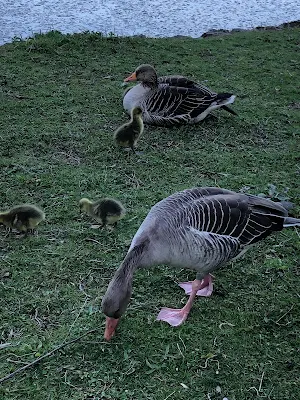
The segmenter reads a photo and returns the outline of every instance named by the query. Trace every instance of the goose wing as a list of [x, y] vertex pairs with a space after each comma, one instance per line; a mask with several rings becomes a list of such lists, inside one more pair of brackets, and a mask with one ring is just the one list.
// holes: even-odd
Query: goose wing
[[155, 205], [150, 212], [150, 217], [157, 217], [164, 220], [166, 224], [172, 226], [172, 229], [179, 229], [183, 226], [196, 229], [201, 232], [206, 232], [238, 238], [241, 244], [246, 245], [255, 243], [271, 234], [274, 231], [282, 230], [288, 213], [281, 203], [276, 203], [268, 199], [253, 196], [213, 187], [201, 187], [186, 190], [173, 194]]
[[[160, 84], [155, 92], [145, 100], [145, 108], [150, 119], [152, 114], [153, 121], [154, 119], [157, 124], [159, 118], [166, 119], [169, 124], [181, 123], [188, 122], [206, 110], [217, 97], [217, 94], [204, 94], [192, 88], [164, 85], [166, 84]], [[146, 116], [144, 114], [144, 121]]]
[[162, 84], [166, 84], [170, 86], [176, 87], [180, 87], [189, 88], [195, 90], [200, 94], [202, 93], [203, 96], [208, 95], [216, 95], [217, 93], [211, 90], [205, 86], [201, 84], [189, 79], [186, 77], [179, 75], [172, 75], [170, 76], [163, 76], [158, 78], [158, 82]]
[[188, 205], [198, 200], [208, 197], [216, 195], [222, 195], [235, 194], [235, 192], [225, 189], [214, 187], [194, 187], [196, 188], [182, 190], [184, 191], [177, 192], [163, 199], [154, 205], [149, 213], [162, 214], [168, 214], [172, 210], [178, 210], [180, 211]]
[[287, 216], [287, 211], [280, 203], [276, 203], [270, 200], [261, 198], [254, 196], [235, 193], [231, 194], [220, 194], [203, 197], [192, 201], [181, 209], [182, 224], [188, 226], [192, 227], [202, 232], [210, 232], [220, 235], [238, 238], [241, 244], [246, 245], [255, 243], [271, 234], [274, 231], [282, 230], [285, 217]]
[[235, 193], [228, 190], [214, 187], [196, 187], [198, 188], [187, 189], [173, 194], [156, 203], [151, 209], [139, 228], [134, 237], [131, 244], [131, 248], [135, 246], [137, 242], [144, 240], [144, 237], [148, 237], [149, 231], [153, 236], [160, 229], [164, 232], [175, 229], [179, 229], [183, 223], [184, 216], [183, 215], [185, 209], [196, 201], [207, 196], [222, 194], [226, 194]]

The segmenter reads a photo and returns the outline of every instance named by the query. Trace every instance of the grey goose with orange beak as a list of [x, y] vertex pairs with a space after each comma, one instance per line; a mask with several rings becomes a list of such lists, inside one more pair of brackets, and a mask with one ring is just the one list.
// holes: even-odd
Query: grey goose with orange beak
[[173, 326], [177, 326], [184, 322], [189, 313], [196, 295], [205, 296], [211, 295], [213, 289], [211, 273], [243, 253], [249, 245], [254, 244], [265, 238], [274, 231], [281, 231], [284, 227], [295, 226], [300, 226], [300, 219], [289, 217], [283, 203], [272, 201], [268, 199], [214, 187], [199, 187], [178, 192], [164, 199], [153, 206], [133, 238], [129, 251], [112, 279], [102, 300], [102, 309], [106, 317], [105, 339], [110, 340], [114, 333], [120, 317], [124, 314], [131, 297], [133, 275], [137, 269], [163, 264], [167, 264], [176, 267], [190, 269], [196, 271], [196, 279], [192, 282], [187, 282], [180, 284], [189, 296], [189, 300], [182, 309], [175, 309], [163, 308], [158, 316], [158, 320], [163, 320]]
[[147, 124], [166, 126], [185, 124], [193, 124], [203, 120], [211, 111], [222, 108], [235, 115], [237, 114], [226, 105], [233, 103], [236, 96], [230, 93], [217, 93], [212, 91], [203, 85], [195, 82], [181, 75], [167, 76], [158, 77], [154, 67], [147, 64], [143, 64], [138, 67], [135, 72], [125, 79], [125, 82], [135, 81], [142, 82], [127, 91], [126, 89], [123, 99], [123, 106], [129, 115], [132, 108], [137, 107], [141, 108], [143, 112], [143, 121]]

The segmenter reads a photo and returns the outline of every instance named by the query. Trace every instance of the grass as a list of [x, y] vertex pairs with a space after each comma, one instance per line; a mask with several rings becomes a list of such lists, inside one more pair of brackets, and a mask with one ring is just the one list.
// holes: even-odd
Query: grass
[[[208, 185], [267, 194], [269, 185], [275, 185], [277, 198], [282, 193], [297, 205], [293, 214], [299, 217], [299, 160], [299, 28], [278, 31], [256, 31], [206, 39], [159, 39], [104, 37], [93, 33], [66, 35], [55, 32], [0, 46], [1, 67], [0, 88], [1, 114], [1, 209], [22, 202], [37, 203], [45, 209], [47, 221], [39, 226], [39, 235], [23, 239], [0, 230], [0, 326], [1, 342], [13, 344], [0, 350], [0, 378], [61, 344], [93, 328], [99, 331], [56, 353], [33, 368], [4, 383], [0, 389], [0, 399], [160, 400], [173, 399], [249, 400], [260, 398], [283, 400], [300, 399], [298, 364], [299, 360], [299, 231], [290, 229], [269, 238], [248, 252], [246, 256], [216, 274], [215, 293], [210, 299], [198, 299], [187, 322], [177, 329], [154, 321], [160, 306], [178, 306], [187, 300], [176, 284], [179, 280], [194, 279], [194, 273], [163, 266], [135, 273], [133, 298], [114, 339], [109, 343], [103, 341], [104, 317], [100, 311], [100, 302], [115, 269], [123, 258], [134, 234], [152, 205], [174, 192], [185, 188]], [[143, 156], [130, 155], [115, 148], [112, 139], [113, 131], [126, 119], [121, 104], [122, 80], [142, 62], [155, 64], [161, 75], [172, 73], [184, 74], [218, 91], [231, 91], [238, 96], [233, 108], [239, 115], [235, 117], [222, 111], [197, 126], [167, 129], [148, 127], [139, 143]], [[104, 195], [115, 196], [127, 206], [128, 214], [113, 233], [90, 229], [91, 221], [79, 215], [78, 200], [84, 196], [95, 198]]]

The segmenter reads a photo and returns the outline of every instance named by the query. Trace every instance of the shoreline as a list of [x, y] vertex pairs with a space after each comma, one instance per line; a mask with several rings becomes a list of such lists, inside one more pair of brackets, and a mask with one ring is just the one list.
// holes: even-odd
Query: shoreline
[[[195, 37], [188, 35], [179, 35], [158, 37], [154, 37], [141, 34], [126, 36], [113, 35], [114, 37], [125, 38], [132, 38], [165, 39], [197, 39], [213, 37], [230, 35], [243, 32], [283, 30], [283, 29], [294, 28], [300, 27], [300, 20], [294, 20], [289, 22], [285, 22], [279, 25], [258, 26], [253, 28], [234, 28], [230, 30], [224, 29], [211, 29], [205, 32], [199, 36]], [[58, 32], [64, 35], [75, 35], [87, 33], [93, 34], [99, 34], [104, 37], [110, 37], [112, 34], [103, 34], [102, 32], [92, 31], [78, 32], [68, 33], [64, 33], [54, 29], [47, 32], [34, 33], [33, 35], [26, 38], [17, 38], [13, 39], [9, 42], [1, 43], [0, 47], [17, 42], [24, 42], [28, 40], [34, 39], [38, 35], [46, 35], [52, 32]]]
[[[286, 22], [279, 25], [275, 25], [259, 26], [252, 28], [247, 29], [245, 28], [234, 28], [230, 30], [224, 29], [211, 29], [204, 33], [200, 36], [194, 37], [187, 35], [180, 35], [161, 37], [162, 39], [166, 39], [170, 38], [171, 39], [178, 38], [178, 39], [182, 38], [197, 39], [210, 37], [215, 36], [221, 36], [228, 35], [236, 33], [244, 32], [261, 31], [270, 30], [270, 31], [287, 29], [290, 28], [295, 28], [300, 27], [300, 20], [293, 20], [295, 21]], [[141, 34], [140, 35], [126, 36], [127, 37], [152, 38], [152, 37]], [[159, 39], [161, 38], [156, 38]]]
[[274, 25], [263, 26], [259, 26], [249, 29], [239, 28], [235, 28], [231, 30], [219, 29], [212, 29], [202, 34], [200, 37], [204, 38], [208, 37], [215, 36], [227, 35], [240, 32], [258, 31], [267, 30], [280, 30], [290, 28], [300, 27], [300, 20], [293, 20], [295, 21], [286, 22], [276, 26]]

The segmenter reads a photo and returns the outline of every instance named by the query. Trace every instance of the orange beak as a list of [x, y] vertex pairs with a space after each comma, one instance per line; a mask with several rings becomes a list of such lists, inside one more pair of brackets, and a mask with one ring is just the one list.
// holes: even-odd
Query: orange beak
[[124, 82], [135, 81], [137, 80], [136, 74], [135, 72], [133, 73], [125, 79], [124, 78]]
[[106, 324], [104, 336], [105, 340], [110, 341], [110, 339], [114, 336], [116, 327], [117, 327], [119, 320], [120, 319], [109, 318], [111, 317], [106, 317]]

